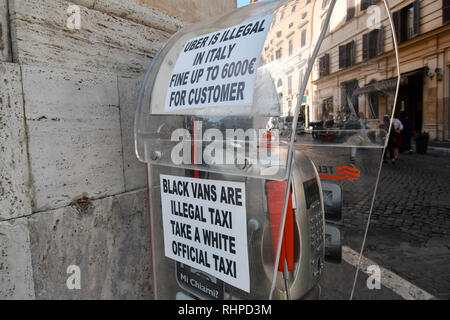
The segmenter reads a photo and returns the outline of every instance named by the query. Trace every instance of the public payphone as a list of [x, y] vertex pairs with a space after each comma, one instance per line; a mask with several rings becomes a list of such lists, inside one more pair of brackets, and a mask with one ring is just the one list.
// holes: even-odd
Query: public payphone
[[[321, 110], [320, 98], [329, 94], [340, 93], [345, 107], [335, 105], [336, 110], [355, 118], [355, 100], [362, 107], [367, 92], [362, 90], [345, 93], [331, 80], [323, 83], [324, 68], [330, 68], [330, 55], [340, 50], [340, 43], [329, 37], [332, 28], [341, 28], [347, 37], [360, 37], [358, 28], [348, 29], [341, 10], [336, 10], [336, 1], [293, 1], [264, 2], [236, 10], [224, 16], [189, 26], [174, 35], [154, 59], [141, 88], [135, 124], [136, 153], [139, 159], [148, 164], [148, 181], [151, 219], [152, 249], [155, 297], [159, 299], [191, 298], [208, 299], [286, 299], [317, 298], [320, 292], [319, 282], [325, 270], [325, 259], [339, 263], [341, 258], [341, 216], [344, 200], [356, 201], [352, 190], [364, 188], [369, 197], [374, 192], [379, 164], [377, 160], [384, 147], [388, 128], [367, 127], [362, 117], [353, 119], [357, 125], [351, 127], [332, 125], [321, 133], [318, 140], [306, 126], [298, 133], [299, 109], [308, 99], [308, 119], [314, 119], [331, 110]], [[395, 80], [395, 67], [378, 64], [372, 76], [391, 86]], [[392, 88], [380, 86], [375, 92], [385, 103], [386, 113], [392, 102]], [[280, 120], [293, 113], [288, 135], [282, 133], [287, 125]], [[365, 215], [357, 223], [362, 226], [368, 221]], [[356, 152], [360, 154], [354, 163], [349, 162]], [[297, 46], [294, 41], [298, 32], [300, 41]], [[329, 58], [317, 59], [322, 54]]]

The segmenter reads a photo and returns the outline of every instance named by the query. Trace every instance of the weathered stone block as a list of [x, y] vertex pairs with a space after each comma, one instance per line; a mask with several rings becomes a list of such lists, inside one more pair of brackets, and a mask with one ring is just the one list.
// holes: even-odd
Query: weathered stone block
[[117, 86], [117, 78], [111, 75], [73, 72], [55, 69], [32, 67], [23, 67], [23, 85], [29, 145], [29, 154], [32, 182], [34, 189], [34, 211], [41, 211], [66, 206], [79, 197], [99, 198], [124, 192], [122, 149]]
[[96, 72], [108, 72], [127, 75], [134, 74], [141, 75], [147, 67], [151, 59], [168, 39], [172, 33], [140, 24], [118, 17], [109, 15], [100, 11], [80, 6], [81, 29], [70, 30], [67, 26], [68, 14], [67, 9], [71, 3], [60, 0], [47, 1], [43, 0], [10, 0], [11, 30], [13, 41], [13, 54], [15, 61], [25, 65], [46, 66], [55, 67], [79, 71]]
[[22, 218], [9, 222], [0, 222], [0, 300], [30, 299], [34, 299], [34, 291], [33, 276], [30, 252], [30, 242], [26, 219]]
[[237, 7], [237, 3], [236, 0], [183, 0], [180, 6], [180, 0], [132, 0], [147, 6], [162, 10], [173, 16], [177, 17], [184, 21], [193, 22], [203, 21], [214, 16], [228, 12]]
[[31, 201], [29, 189], [29, 175], [26, 136], [24, 121], [23, 100], [20, 69], [18, 65], [7, 63], [0, 63], [0, 221], [17, 217], [31, 214]]
[[[37, 299], [151, 299], [151, 270], [149, 224], [146, 189], [141, 190], [90, 202], [81, 202], [65, 208], [35, 214], [29, 219], [32, 259]], [[69, 290], [66, 285], [68, 277], [67, 268], [72, 265], [80, 267], [80, 290]]]
[[68, 2], [84, 6], [88, 8], [100, 11], [107, 14], [135, 22], [149, 27], [166, 31], [170, 33], [174, 33], [180, 29], [183, 25], [183, 22], [178, 19], [168, 15], [160, 10], [155, 10], [153, 6], [151, 7], [139, 4], [133, 0], [124, 1], [122, 0], [73, 0], [67, 1]]

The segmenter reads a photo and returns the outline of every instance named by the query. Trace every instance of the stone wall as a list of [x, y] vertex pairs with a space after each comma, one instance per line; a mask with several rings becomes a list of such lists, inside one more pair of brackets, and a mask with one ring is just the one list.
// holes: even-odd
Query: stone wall
[[[145, 166], [135, 158], [133, 132], [135, 107], [140, 83], [154, 55], [175, 32], [187, 21], [199, 20], [214, 13], [221, 14], [236, 6], [235, 1], [208, 0], [204, 9], [201, 1], [185, 0], [170, 1], [124, 0], [0, 0], [0, 157], [0, 299], [147, 299], [152, 297], [152, 274]], [[74, 265], [80, 268], [81, 289], [69, 290], [65, 283], [69, 277], [68, 267]], [[76, 4], [80, 11], [80, 29], [71, 30], [66, 23], [72, 14], [66, 10]]]
[[194, 22], [209, 18], [217, 14], [217, 12], [226, 12], [236, 7], [237, 1], [233, 0], [212, 1], [210, 0], [185, 0], [183, 5], [179, 5], [180, 1], [178, 0], [167, 0], [163, 1], [159, 0], [137, 0], [138, 3], [144, 5], [157, 8], [179, 18], [184, 21]]

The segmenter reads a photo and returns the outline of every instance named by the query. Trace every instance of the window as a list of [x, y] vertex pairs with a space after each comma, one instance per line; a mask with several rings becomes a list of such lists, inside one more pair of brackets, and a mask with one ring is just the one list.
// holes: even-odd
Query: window
[[328, 120], [329, 115], [333, 113], [333, 97], [331, 97], [324, 100], [323, 99], [322, 106], [322, 119]]
[[399, 43], [409, 40], [420, 35], [420, 0], [416, 0], [413, 4], [407, 6], [400, 10], [393, 13], [393, 17], [397, 39]]
[[282, 58], [282, 48], [278, 48], [280, 49], [276, 50], [275, 55], [276, 60], [278, 60]]
[[305, 47], [306, 43], [306, 29], [304, 29], [303, 31], [302, 29], [301, 36], [301, 48]]
[[291, 13], [292, 11], [292, 13], [295, 12], [296, 8], [296, 5], [295, 5], [293, 6], [292, 7]]
[[361, 0], [361, 11], [365, 10], [372, 5], [374, 5], [381, 1], [382, 0]]
[[406, 9], [405, 14], [405, 24], [404, 28], [406, 33], [406, 39], [412, 39], [414, 35], [414, 10], [412, 6], [410, 6]]
[[283, 83], [281, 77], [279, 80], [278, 78], [277, 87], [278, 88], [279, 88], [283, 86]]
[[339, 68], [341, 69], [346, 68], [352, 66], [356, 64], [356, 43], [357, 42], [353, 41], [344, 45], [339, 47]]
[[443, 0], [443, 7], [442, 5], [443, 11], [443, 23], [444, 25], [449, 23], [450, 21], [450, 0]]
[[346, 21], [348, 21], [354, 18], [356, 14], [355, 0], [347, 0], [347, 16]]
[[384, 53], [384, 46], [385, 36], [384, 27], [379, 29], [375, 29], [370, 32], [363, 35], [363, 60], [365, 61], [369, 59], [373, 58], [383, 53]]
[[293, 52], [293, 41], [294, 40], [290, 39], [288, 45], [288, 55], [291, 56], [292, 56]]
[[329, 54], [325, 54], [324, 56], [319, 59], [319, 77], [323, 77], [329, 75], [330, 73], [330, 56]]
[[288, 76], [288, 95], [291, 95], [292, 93], [292, 76]]

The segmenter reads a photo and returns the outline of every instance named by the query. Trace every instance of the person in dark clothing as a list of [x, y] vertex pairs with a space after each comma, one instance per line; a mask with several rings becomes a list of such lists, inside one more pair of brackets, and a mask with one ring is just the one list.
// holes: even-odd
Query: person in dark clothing
[[[394, 159], [394, 150], [395, 136], [395, 132], [396, 131], [392, 130], [388, 138], [388, 142], [384, 153], [384, 157], [383, 162], [387, 162], [387, 155], [388, 151], [391, 158], [392, 159]], [[385, 115], [383, 121], [384, 119], [383, 129], [387, 131], [385, 132], [389, 132], [390, 122], [390, 117], [389, 115]]]
[[[387, 148], [384, 154], [384, 162], [386, 162], [387, 152], [389, 150], [391, 160], [392, 164], [395, 164], [398, 158], [399, 150], [401, 142], [401, 135], [404, 128], [400, 120], [394, 117], [392, 120], [392, 127], [389, 134]], [[389, 130], [391, 119], [389, 115], [384, 115], [384, 129], [388, 132]]]
[[407, 151], [411, 154], [412, 154], [412, 147], [411, 143], [412, 135], [412, 124], [410, 119], [405, 111], [402, 111], [399, 116], [399, 120], [401, 121], [404, 128], [402, 132], [402, 150]]

